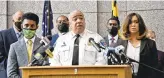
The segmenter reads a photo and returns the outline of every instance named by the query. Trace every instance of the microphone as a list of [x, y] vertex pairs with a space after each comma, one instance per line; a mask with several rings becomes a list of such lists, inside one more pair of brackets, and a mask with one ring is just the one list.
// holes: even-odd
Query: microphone
[[41, 41], [40, 42], [42, 47], [43, 45], [47, 46], [50, 42], [52, 40], [52, 36], [50, 35], [45, 36], [47, 37], [42, 37]]
[[[164, 71], [162, 71], [156, 68], [141, 62], [137, 61], [136, 60], [129, 57], [125, 54], [124, 53], [125, 48], [121, 45], [119, 47], [118, 45], [115, 49], [115, 53], [120, 56], [124, 58], [123, 61], [125, 58], [126, 61], [122, 63], [129, 64], [131, 64], [131, 62], [135, 62], [146, 67], [154, 70], [164, 74]], [[122, 60], [122, 59], [121, 58], [121, 60]]]
[[[33, 55], [34, 56], [34, 60], [32, 60], [28, 66], [32, 66], [35, 63], [37, 62], [39, 64], [38, 61], [40, 60], [40, 58], [42, 58], [45, 57], [46, 53], [48, 54], [49, 57], [52, 57], [53, 56], [51, 52], [53, 51], [54, 48], [53, 47], [49, 47], [50, 48], [45, 50], [45, 52], [41, 52], [41, 53], [36, 53], [37, 50], [42, 46], [44, 45], [47, 46], [52, 38], [50, 35], [47, 35], [46, 37], [42, 38], [42, 40], [40, 41], [41, 44], [39, 45], [39, 47], [36, 48], [36, 50], [33, 52], [36, 55]], [[45, 52], [47, 52], [45, 53]], [[36, 54], [35, 53], [36, 53]]]
[[42, 59], [48, 56], [48, 57], [52, 58], [53, 56], [52, 51], [53, 53], [54, 48], [53, 47], [49, 47], [49, 48], [44, 51], [46, 52], [36, 53], [34, 56], [35, 58], [39, 60], [40, 59]]
[[111, 47], [107, 47], [108, 52], [107, 50], [108, 54], [107, 52], [108, 64], [108, 65], [115, 64], [119, 64], [118, 58], [116, 56], [115, 52], [115, 48]]
[[106, 40], [101, 39], [103, 40], [100, 40], [99, 45], [100, 48], [105, 49], [106, 49], [107, 45], [105, 41]]
[[41, 66], [46, 64], [42, 63], [44, 62], [46, 57], [48, 56], [49, 58], [53, 58], [53, 54], [52, 53], [54, 49], [53, 47], [49, 47], [49, 48], [44, 51], [46, 52], [37, 53], [34, 55], [32, 56], [34, 56], [34, 60], [32, 60], [32, 62], [27, 66], [32, 66], [36, 65]]
[[122, 52], [124, 52], [125, 48], [124, 46], [120, 45], [115, 48], [115, 52], [116, 54], [121, 56], [122, 55], [126, 55]]
[[128, 56], [125, 54], [124, 53], [125, 47], [121, 45], [117, 46], [115, 49], [115, 53], [120, 56], [121, 64], [128, 64], [130, 62]]
[[89, 38], [89, 42], [93, 45], [98, 52], [101, 52], [101, 50], [99, 46], [94, 40], [93, 38]]

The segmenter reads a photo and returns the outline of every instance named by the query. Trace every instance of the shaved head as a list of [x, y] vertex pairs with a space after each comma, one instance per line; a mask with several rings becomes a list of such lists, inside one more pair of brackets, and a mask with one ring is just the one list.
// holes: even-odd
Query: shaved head
[[12, 19], [13, 17], [13, 22], [16, 21], [22, 20], [21, 19], [23, 15], [23, 12], [21, 11], [17, 11], [14, 15], [13, 13]]
[[84, 18], [84, 14], [79, 10], [74, 10], [76, 11], [72, 11], [69, 15], [69, 19], [70, 19], [76, 16], [83, 16]]

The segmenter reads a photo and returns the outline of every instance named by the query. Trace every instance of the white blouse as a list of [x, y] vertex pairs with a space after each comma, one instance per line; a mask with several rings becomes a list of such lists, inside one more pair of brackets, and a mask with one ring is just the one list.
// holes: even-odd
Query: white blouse
[[[140, 47], [141, 43], [139, 43], [135, 48], [128, 40], [127, 50], [127, 54], [126, 55], [131, 58], [139, 62], [140, 58], [139, 55], [140, 57]], [[133, 67], [131, 68], [133, 68], [132, 72], [136, 74], [138, 73], [138, 70], [139, 64], [135, 62], [132, 62]], [[133, 70], [134, 70], [134, 71], [133, 72]]]

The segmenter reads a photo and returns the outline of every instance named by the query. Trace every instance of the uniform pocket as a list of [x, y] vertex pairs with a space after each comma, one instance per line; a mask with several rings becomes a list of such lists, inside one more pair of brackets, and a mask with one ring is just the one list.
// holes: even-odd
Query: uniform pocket
[[95, 47], [89, 46], [86, 48], [85, 47], [84, 57], [84, 61], [88, 63], [91, 63], [92, 65], [95, 64], [96, 60], [96, 52], [94, 48]]
[[68, 61], [70, 52], [70, 50], [69, 46], [66, 46], [62, 47], [59, 54], [60, 56], [60, 60], [63, 62]]

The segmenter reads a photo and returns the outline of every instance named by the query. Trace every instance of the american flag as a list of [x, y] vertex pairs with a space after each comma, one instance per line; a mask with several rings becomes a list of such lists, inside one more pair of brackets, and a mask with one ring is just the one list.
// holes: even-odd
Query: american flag
[[53, 25], [53, 15], [51, 7], [51, 3], [50, 0], [45, 0], [44, 3], [43, 15], [42, 26], [42, 36], [44, 37], [48, 35], [52, 35], [51, 32], [51, 28], [52, 30], [54, 26]]

